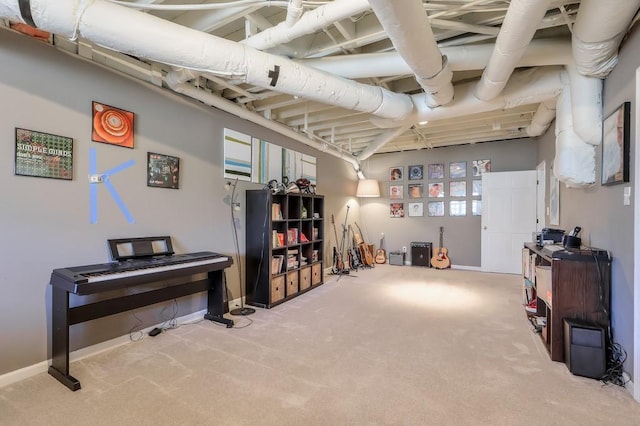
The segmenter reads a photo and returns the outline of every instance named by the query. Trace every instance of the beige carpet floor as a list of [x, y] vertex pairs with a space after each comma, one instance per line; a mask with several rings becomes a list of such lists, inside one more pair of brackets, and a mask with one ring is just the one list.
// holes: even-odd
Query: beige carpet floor
[[563, 363], [551, 362], [538, 335], [533, 333], [521, 305], [521, 281], [518, 276], [464, 271], [377, 265], [375, 269], [358, 271], [357, 276], [329, 277], [326, 284], [270, 310], [259, 309], [250, 317], [235, 317], [237, 328], [229, 329], [207, 322], [187, 325], [72, 363], [70, 372], [82, 382], [82, 389], [73, 393], [45, 373], [0, 389], [0, 425], [461, 425], [640, 425], [640, 406], [623, 388], [572, 375]]

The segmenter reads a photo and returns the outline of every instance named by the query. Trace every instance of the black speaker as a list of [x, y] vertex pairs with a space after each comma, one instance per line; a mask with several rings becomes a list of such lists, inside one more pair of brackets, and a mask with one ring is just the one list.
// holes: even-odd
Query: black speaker
[[432, 255], [432, 242], [411, 242], [411, 266], [422, 266], [429, 267], [432, 265], [430, 263]]
[[595, 323], [588, 321], [576, 319], [564, 319], [564, 356], [566, 365], [572, 374], [597, 379], [602, 378], [606, 372], [606, 356], [605, 333], [603, 327]]

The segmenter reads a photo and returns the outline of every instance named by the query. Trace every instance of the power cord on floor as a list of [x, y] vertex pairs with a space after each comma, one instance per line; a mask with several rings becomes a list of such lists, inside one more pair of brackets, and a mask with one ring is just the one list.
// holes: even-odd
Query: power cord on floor
[[612, 384], [625, 387], [629, 380], [625, 380], [623, 373], [623, 365], [627, 357], [626, 351], [617, 343], [613, 343], [610, 348], [611, 356], [608, 364], [608, 368], [604, 376], [600, 379], [604, 385]]

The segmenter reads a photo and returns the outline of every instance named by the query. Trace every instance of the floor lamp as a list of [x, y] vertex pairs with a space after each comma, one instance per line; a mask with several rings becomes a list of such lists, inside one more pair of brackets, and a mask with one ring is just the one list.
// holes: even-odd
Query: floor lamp
[[230, 200], [230, 208], [234, 243], [237, 262], [236, 263], [238, 272], [241, 298], [240, 302], [241, 306], [238, 308], [230, 310], [229, 314], [237, 316], [246, 316], [255, 313], [255, 309], [244, 306], [244, 298], [242, 272], [242, 265], [239, 246], [235, 217], [235, 212], [240, 211], [240, 204], [236, 199], [236, 191], [238, 180], [237, 177], [234, 182], [227, 182], [224, 187], [228, 190], [232, 189]]

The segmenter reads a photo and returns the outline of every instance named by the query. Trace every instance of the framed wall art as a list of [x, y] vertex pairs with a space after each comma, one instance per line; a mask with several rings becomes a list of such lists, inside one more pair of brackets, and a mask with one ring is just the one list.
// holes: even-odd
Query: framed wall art
[[472, 168], [473, 172], [472, 173], [474, 177], [480, 176], [485, 173], [487, 173], [491, 171], [491, 160], [473, 160], [472, 163]]
[[452, 181], [449, 183], [450, 195], [452, 197], [465, 197], [466, 195], [466, 181]]
[[437, 164], [429, 164], [428, 167], [428, 179], [443, 179], [444, 177], [444, 164], [440, 163], [435, 163]]
[[629, 182], [629, 163], [630, 141], [630, 102], [625, 102], [603, 121], [602, 154], [602, 172], [601, 181], [602, 185], [612, 185], [625, 182]]
[[411, 180], [422, 180], [424, 172], [423, 165], [412, 165], [408, 167], [409, 172], [409, 176], [408, 179]]
[[389, 195], [390, 199], [403, 199], [403, 185], [390, 185], [390, 190]]
[[439, 217], [444, 216], [444, 202], [442, 201], [432, 201], [428, 202], [428, 216], [433, 217]]
[[449, 201], [449, 205], [450, 209], [449, 215], [453, 217], [458, 216], [466, 216], [466, 201]]
[[465, 178], [466, 176], [467, 161], [460, 161], [458, 162], [451, 162], [449, 165], [449, 177], [452, 179]]
[[55, 179], [72, 180], [73, 176], [73, 138], [19, 128], [15, 128], [15, 156], [14, 171], [15, 175], [29, 176]]
[[147, 155], [148, 172], [147, 179], [147, 186], [151, 187], [155, 187], [175, 189], [179, 189], [179, 158], [162, 154], [148, 152]]
[[394, 166], [396, 167], [391, 167], [389, 170], [389, 180], [392, 181], [402, 181], [403, 179], [403, 166]]
[[92, 141], [103, 143], [129, 148], [134, 148], [134, 113], [127, 111], [101, 103], [94, 101], [92, 103]]
[[424, 215], [423, 210], [423, 203], [421, 202], [411, 202], [409, 203], [408, 204], [408, 216], [411, 217], [420, 217]]
[[482, 194], [482, 180], [473, 180], [472, 183], [472, 196], [481, 196]]
[[404, 211], [404, 203], [390, 203], [390, 217], [393, 218], [403, 218], [405, 214]]
[[408, 194], [410, 199], [419, 199], [423, 197], [424, 189], [424, 188], [423, 184], [409, 184], [408, 187]]
[[430, 198], [439, 198], [444, 197], [444, 186], [443, 182], [435, 182], [433, 183], [429, 183], [429, 187], [428, 189]]

